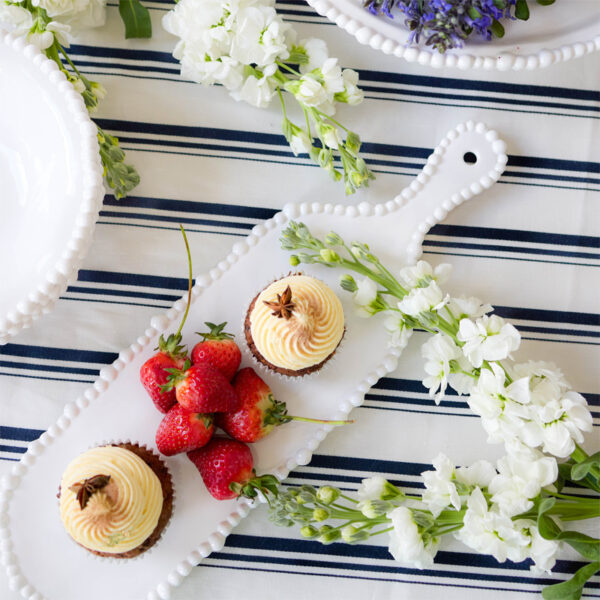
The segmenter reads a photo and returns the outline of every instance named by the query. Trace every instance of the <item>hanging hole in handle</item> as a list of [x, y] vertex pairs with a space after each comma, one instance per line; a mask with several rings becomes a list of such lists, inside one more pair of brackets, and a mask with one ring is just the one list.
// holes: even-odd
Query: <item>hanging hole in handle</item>
[[464, 162], [471, 165], [476, 163], [477, 161], [477, 157], [475, 153], [468, 151], [463, 156], [463, 158]]

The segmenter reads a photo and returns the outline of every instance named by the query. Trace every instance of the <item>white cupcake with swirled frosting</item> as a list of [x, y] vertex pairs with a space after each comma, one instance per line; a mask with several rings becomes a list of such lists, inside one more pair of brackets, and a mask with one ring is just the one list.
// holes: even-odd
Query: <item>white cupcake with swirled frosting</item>
[[66, 468], [61, 479], [59, 495], [60, 516], [67, 533], [81, 546], [99, 556], [119, 558], [132, 558], [147, 550], [157, 542], [170, 518], [173, 504], [173, 492], [171, 478], [166, 467], [156, 454], [137, 444], [124, 443], [93, 448], [77, 456]]
[[329, 286], [314, 277], [298, 274], [280, 279], [270, 284], [255, 297], [248, 308], [244, 325], [246, 341], [255, 359], [268, 368], [280, 374], [288, 376], [302, 376], [316, 372], [334, 355], [343, 337], [345, 330], [343, 308], [339, 299]]

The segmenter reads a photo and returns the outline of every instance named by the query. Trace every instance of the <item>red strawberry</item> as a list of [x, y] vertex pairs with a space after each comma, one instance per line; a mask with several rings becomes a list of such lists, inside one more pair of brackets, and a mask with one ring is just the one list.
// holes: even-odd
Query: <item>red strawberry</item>
[[268, 492], [277, 495], [278, 480], [272, 475], [257, 477], [254, 468], [253, 457], [249, 447], [241, 442], [221, 437], [215, 437], [206, 446], [192, 451], [187, 454], [199, 471], [210, 494], [218, 500], [227, 500], [242, 496], [252, 498], [260, 491], [268, 497]]
[[195, 449], [205, 445], [211, 438], [214, 430], [212, 414], [192, 413], [176, 404], [169, 411], [160, 423], [156, 433], [156, 442], [158, 450], [166, 456], [170, 456]]
[[220, 371], [205, 362], [190, 367], [185, 370], [171, 370], [171, 376], [168, 383], [163, 389], [175, 388], [176, 397], [181, 406], [190, 412], [201, 413], [210, 413], [237, 410], [240, 402], [230, 383]]
[[218, 325], [208, 322], [204, 323], [211, 330], [207, 333], [196, 332], [202, 336], [203, 340], [194, 346], [191, 356], [193, 364], [204, 363], [210, 364], [216, 368], [230, 381], [239, 367], [241, 360], [241, 351], [233, 340], [233, 335], [223, 331], [227, 323], [225, 322]]
[[270, 388], [257, 374], [253, 369], [248, 367], [240, 370], [233, 379], [232, 385], [241, 402], [240, 408], [234, 412], [229, 411], [216, 416], [215, 423], [231, 436], [237, 440], [245, 442], [255, 442], [270, 433], [274, 427], [294, 420], [337, 425], [350, 423], [353, 421], [330, 421], [291, 416], [287, 414], [286, 404], [275, 399]]
[[140, 370], [140, 379], [143, 386], [149, 394], [158, 410], [165, 413], [176, 403], [175, 390], [162, 390], [169, 376], [167, 369], [182, 369], [186, 360], [185, 349], [179, 345], [181, 337], [176, 334], [172, 334], [165, 340], [161, 334], [159, 341], [158, 352], [144, 363]]

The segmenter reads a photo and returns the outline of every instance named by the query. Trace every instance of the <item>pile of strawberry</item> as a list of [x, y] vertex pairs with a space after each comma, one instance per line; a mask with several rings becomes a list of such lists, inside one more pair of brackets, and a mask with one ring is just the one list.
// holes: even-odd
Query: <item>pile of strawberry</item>
[[[276, 494], [278, 480], [271, 475], [256, 477], [252, 454], [245, 442], [255, 442], [269, 433], [276, 426], [296, 418], [288, 415], [285, 404], [276, 400], [267, 384], [250, 367], [239, 370], [241, 353], [231, 334], [224, 331], [226, 324], [205, 323], [210, 331], [198, 334], [204, 339], [195, 345], [189, 358], [182, 345], [180, 334], [172, 334], [166, 340], [161, 335], [157, 353], [142, 365], [139, 378], [159, 411], [166, 413], [156, 432], [157, 449], [163, 454], [169, 456], [185, 452], [198, 469], [209, 492], [217, 499], [224, 500], [240, 496], [255, 497], [258, 491]], [[233, 438], [213, 437], [215, 427], [219, 427]]]

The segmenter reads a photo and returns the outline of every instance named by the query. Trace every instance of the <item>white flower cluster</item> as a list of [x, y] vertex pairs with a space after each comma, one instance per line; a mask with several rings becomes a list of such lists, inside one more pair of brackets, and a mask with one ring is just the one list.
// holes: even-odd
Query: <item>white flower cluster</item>
[[[350, 70], [341, 71], [336, 58], [329, 58], [325, 42], [315, 39], [305, 40], [295, 48], [295, 32], [276, 12], [273, 0], [181, 0], [163, 19], [163, 28], [180, 38], [173, 54], [182, 64], [182, 76], [206, 85], [221, 84], [229, 90], [233, 97], [259, 107], [266, 107], [275, 95], [277, 84], [294, 94], [297, 100], [306, 106], [316, 108], [327, 114], [333, 114], [335, 100], [353, 104], [362, 100], [362, 93], [357, 87], [357, 74]], [[278, 62], [287, 60], [293, 47], [302, 52], [309, 61], [300, 66], [300, 78], [286, 82], [275, 77], [278, 70]], [[337, 130], [332, 127], [321, 132], [331, 148], [338, 148]], [[307, 152], [313, 144], [297, 134], [293, 147], [294, 151]]]
[[43, 9], [52, 20], [43, 28], [34, 18], [32, 12], [23, 6], [21, 0], [8, 1], [0, 0], [0, 30], [7, 30], [19, 36], [26, 35], [29, 42], [35, 45], [41, 50], [49, 48], [54, 42], [55, 35], [62, 46], [68, 46], [72, 35], [80, 30], [103, 25], [106, 19], [106, 0], [32, 0], [33, 7]]
[[[556, 460], [532, 449], [520, 447], [518, 452], [500, 459], [495, 468], [489, 461], [481, 460], [468, 467], [456, 467], [445, 455], [440, 454], [433, 461], [434, 470], [422, 473], [425, 489], [420, 503], [400, 498], [398, 503], [385, 502], [386, 480], [380, 477], [363, 480], [359, 493], [360, 505], [371, 509], [379, 504], [390, 505], [387, 515], [393, 527], [390, 532], [389, 551], [400, 564], [407, 567], [426, 568], [431, 566], [439, 545], [439, 538], [431, 534], [415, 515], [422, 509], [429, 510], [434, 520], [445, 510], [463, 511], [462, 526], [453, 536], [477, 552], [493, 555], [500, 563], [509, 560], [518, 563], [528, 558], [533, 560], [532, 570], [550, 572], [555, 563], [555, 558], [560, 546], [558, 542], [542, 539], [534, 520], [511, 518], [532, 508], [534, 499], [542, 489], [556, 481], [558, 470]], [[380, 516], [370, 514], [361, 508], [366, 517]]]

